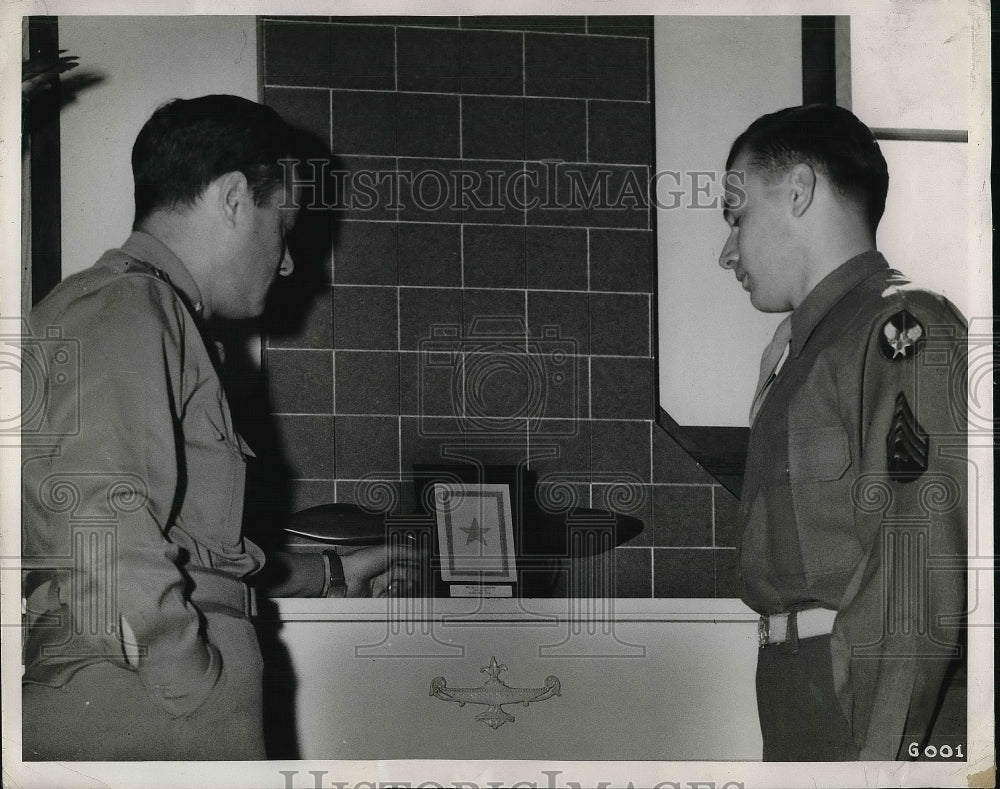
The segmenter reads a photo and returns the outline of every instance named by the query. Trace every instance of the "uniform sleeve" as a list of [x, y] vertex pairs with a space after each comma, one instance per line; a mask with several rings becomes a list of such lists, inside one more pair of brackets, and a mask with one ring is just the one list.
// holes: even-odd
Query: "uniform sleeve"
[[306, 552], [276, 551], [268, 553], [267, 561], [262, 570], [255, 576], [254, 584], [259, 592], [271, 598], [288, 597], [316, 597], [321, 595], [326, 585], [327, 577], [326, 565], [321, 552]]
[[958, 616], [965, 610], [965, 559], [967, 534], [967, 485], [965, 395], [965, 326], [960, 316], [944, 301], [928, 295], [922, 300], [899, 302], [879, 316], [871, 328], [862, 382], [861, 473], [854, 486], [855, 523], [866, 553], [849, 586], [835, 624], [833, 640], [835, 682], [842, 705], [849, 716], [862, 760], [906, 759], [909, 742], [923, 743], [929, 734], [949, 663], [959, 652]]
[[170, 531], [185, 485], [183, 437], [180, 418], [190, 382], [185, 380], [185, 331], [193, 331], [169, 285], [141, 275], [130, 275], [74, 302], [63, 316], [62, 334], [80, 343], [80, 431], [61, 440], [61, 451], [53, 470], [72, 479], [80, 500], [78, 511], [108, 515], [114, 527], [114, 548], [97, 552], [76, 568], [74, 582], [85, 606], [113, 602], [111, 624], [133, 633], [138, 650], [126, 664], [135, 669], [152, 697], [172, 716], [183, 716], [197, 709], [220, 680], [223, 668], [219, 651], [204, 638], [200, 613], [186, 598], [187, 578], [181, 569], [185, 556], [170, 540]]

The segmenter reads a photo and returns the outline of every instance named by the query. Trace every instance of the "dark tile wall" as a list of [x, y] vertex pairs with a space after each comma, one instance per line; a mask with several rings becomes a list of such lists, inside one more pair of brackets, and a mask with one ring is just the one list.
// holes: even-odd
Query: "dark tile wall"
[[[635, 514], [646, 524], [643, 533], [615, 551], [615, 587], [619, 596], [707, 597], [735, 595], [734, 499], [655, 424], [655, 259], [650, 211], [644, 195], [652, 160], [650, 53], [652, 26], [650, 17], [355, 17], [265, 18], [262, 22], [264, 100], [291, 121], [329, 142], [344, 186], [325, 283], [296, 334], [270, 338], [264, 355], [272, 406], [291, 473], [293, 508], [328, 500], [355, 501], [359, 479], [405, 480], [412, 464], [467, 458], [488, 462], [525, 463], [538, 472], [544, 492], [572, 489], [579, 504]], [[365, 169], [385, 181], [365, 190], [357, 179]], [[350, 193], [368, 199], [346, 206]]]

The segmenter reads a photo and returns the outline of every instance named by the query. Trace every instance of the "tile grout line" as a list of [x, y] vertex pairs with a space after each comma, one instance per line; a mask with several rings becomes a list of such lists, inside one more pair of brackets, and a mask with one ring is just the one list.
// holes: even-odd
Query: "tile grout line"
[[530, 351], [529, 345], [530, 335], [530, 328], [528, 324], [529, 320], [529, 309], [528, 305], [529, 299], [529, 291], [526, 286], [523, 296], [523, 309], [525, 333], [524, 344], [524, 350], [527, 355]]
[[652, 43], [652, 35], [644, 48], [644, 55], [645, 65], [644, 74], [646, 102], [648, 105], [652, 99], [651, 95], [650, 74], [650, 51]]
[[333, 108], [334, 104], [333, 99], [333, 90], [328, 88], [328, 105], [330, 121], [328, 131], [328, 142], [331, 153], [334, 149], [333, 145], [334, 137], [333, 126], [334, 128], [333, 115], [334, 111]]
[[401, 296], [402, 288], [398, 286], [395, 288], [396, 294], [397, 330], [397, 347], [394, 349], [389, 349], [388, 352], [396, 352], [397, 354], [402, 352], [401, 335]]
[[525, 33], [522, 32], [521, 36], [522, 62], [522, 98], [527, 97], [527, 80], [526, 57], [527, 40]]
[[593, 356], [589, 354], [587, 355], [588, 377], [588, 400], [587, 419], [593, 419], [593, 379], [592, 368]]
[[589, 37], [606, 38], [631, 41], [651, 38], [649, 33], [626, 34], [622, 33], [599, 33], [589, 31], [589, 23], [585, 21], [583, 32], [557, 30], [523, 30], [515, 28], [496, 27], [470, 28], [462, 27], [462, 16], [458, 14], [458, 20], [454, 29], [448, 25], [416, 24], [394, 24], [375, 22], [361, 22], [354, 20], [345, 22], [337, 21], [341, 15], [333, 15], [328, 20], [282, 19], [272, 16], [264, 16], [263, 21], [278, 25], [383, 28], [389, 27], [398, 28], [412, 28], [426, 30], [467, 30], [479, 32], [519, 33], [525, 35]]
[[651, 597], [656, 598], [655, 581], [655, 549], [651, 546], [648, 548], [650, 557], [650, 567], [651, 589]]
[[653, 433], [655, 425], [651, 419], [650, 421], [650, 431], [649, 438], [650, 458], [649, 473], [650, 485], [655, 484], [655, 473], [654, 460], [653, 445], [654, 437]]
[[[646, 550], [653, 548], [660, 550], [720, 550], [735, 551], [736, 547], [724, 546], [717, 548], [710, 546], [641, 546], [623, 545], [619, 548], [629, 550]], [[293, 477], [289, 481], [300, 482], [365, 482], [367, 478], [356, 478], [348, 477], [335, 479], [319, 477]], [[591, 485], [598, 486], [603, 483], [576, 483], [583, 487]], [[545, 486], [559, 483], [545, 482]], [[515, 448], [520, 448], [520, 445], [509, 445]]]
[[465, 259], [464, 252], [465, 248], [464, 235], [465, 224], [464, 222], [459, 225], [460, 243], [460, 276], [461, 288], [464, 290], [466, 286], [465, 283]]
[[[634, 546], [625, 545], [616, 547], [616, 550], [644, 550], [667, 551], [712, 551], [717, 550], [709, 546]], [[734, 549], [719, 549], [722, 550], [736, 550]]]
[[[543, 158], [537, 159], [522, 157], [518, 158], [488, 157], [480, 157], [404, 154], [393, 154], [360, 152], [346, 153], [342, 152], [338, 155], [344, 159], [410, 159], [424, 162], [428, 161], [450, 163], [479, 163], [503, 165], [526, 165], [542, 165], [554, 163], [565, 172], [577, 173], [582, 171], [574, 168], [594, 168], [598, 167], [648, 171], [651, 165], [647, 162], [577, 161]], [[344, 170], [332, 170], [333, 173], [347, 172]]]
[[[485, 98], [517, 98], [518, 94], [462, 92], [450, 91], [404, 90], [332, 87], [319, 85], [295, 85], [269, 84], [265, 83], [263, 87], [267, 89], [282, 90], [294, 90], [311, 91], [326, 90], [345, 93], [373, 93], [386, 94], [399, 93], [423, 95], [452, 96], [464, 95]], [[632, 104], [649, 104], [649, 100], [641, 99], [610, 98], [533, 94], [525, 93], [521, 98], [566, 101]]]
[[712, 546], [718, 548], [716, 534], [716, 487], [713, 483], [711, 496], [712, 500], [711, 505], [712, 525]]
[[[526, 289], [522, 287], [504, 287], [482, 286], [450, 285], [433, 284], [429, 285], [401, 284], [387, 284], [353, 283], [349, 282], [335, 283], [330, 282], [328, 286], [339, 290], [351, 288], [374, 289], [378, 288], [385, 289], [393, 288], [415, 290], [469, 290], [491, 292], [514, 292]], [[579, 290], [548, 288], [527, 288], [530, 292], [537, 293], [620, 296], [638, 298], [642, 297], [648, 300], [652, 294], [647, 291], [587, 290]], [[650, 358], [651, 354], [647, 352], [640, 358]], [[515, 225], [510, 227], [521, 227]]]
[[[402, 438], [402, 417], [400, 414], [396, 420], [397, 424], [397, 436], [398, 444], [397, 449], [398, 453], [397, 457], [397, 461], [400, 478], [402, 481], [403, 471]], [[398, 381], [400, 388], [401, 390], [401, 381]]]
[[647, 310], [647, 353], [645, 358], [652, 358], [653, 336], [652, 338], [653, 328], [652, 299], [651, 293], [647, 298], [646, 306]]
[[[355, 217], [344, 217], [338, 220], [343, 223], [366, 223], [377, 224], [396, 223], [406, 225], [429, 225], [446, 227], [458, 224], [463, 224], [478, 227], [488, 227], [492, 228], [505, 227], [514, 227], [518, 228], [529, 227], [534, 229], [571, 230], [582, 230], [587, 228], [577, 225], [531, 225], [496, 222], [446, 222], [411, 220], [367, 219], [359, 219]], [[651, 233], [650, 228], [623, 227], [592, 227], [593, 230], [608, 232], [639, 233]]]
[[[527, 72], [526, 59], [527, 39], [523, 32], [521, 36], [522, 74], [522, 153], [527, 154], [527, 130], [528, 126], [527, 89]], [[528, 227], [527, 188], [527, 183], [523, 184], [524, 194], [522, 200], [524, 207], [521, 212], [524, 226]], [[525, 285], [527, 289], [527, 265], [525, 271]], [[527, 235], [525, 231], [525, 250], [527, 245]], [[525, 159], [525, 171], [527, 171], [527, 159]]]
[[[316, 348], [294, 347], [268, 347], [266, 352], [293, 353], [322, 353], [332, 350], [342, 354], [347, 353], [386, 354], [394, 353], [401, 354], [417, 354], [425, 352], [417, 348], [402, 348], [398, 349], [390, 348]], [[605, 354], [584, 354], [567, 354], [568, 358], [581, 359], [614, 360], [653, 361], [651, 357]], [[468, 356], [485, 355], [495, 355], [490, 351], [472, 351], [465, 354]], [[617, 418], [621, 421], [651, 421], [647, 418]], [[519, 356], [521, 351], [501, 355]], [[535, 355], [547, 355], [543, 352]]]
[[[436, 419], [443, 420], [460, 418], [454, 414], [390, 413], [340, 413], [335, 415], [327, 412], [316, 413], [308, 412], [273, 412], [270, 416], [283, 418], [332, 417], [357, 419], [362, 418], [394, 419], [398, 418], [413, 419]], [[533, 417], [524, 421], [533, 423], [566, 422], [578, 421], [583, 423], [639, 425], [650, 420], [613, 418], [575, 419], [569, 416], [558, 417]], [[659, 482], [655, 483], [641, 482], [640, 484], [647, 487], [677, 489], [684, 488], [707, 489], [712, 488], [712, 483], [676, 482]], [[495, 421], [504, 422], [509, 421], [509, 417], [498, 416], [490, 417], [479, 416], [474, 418], [485, 422]], [[571, 434], [556, 434], [553, 438], [565, 438]], [[715, 546], [721, 548], [730, 548], [735, 546]], [[606, 484], [598, 482], [597, 485]]]

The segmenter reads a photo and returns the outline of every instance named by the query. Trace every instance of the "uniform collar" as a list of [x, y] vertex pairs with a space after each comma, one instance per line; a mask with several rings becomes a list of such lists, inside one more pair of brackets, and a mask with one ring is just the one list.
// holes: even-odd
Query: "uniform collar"
[[143, 231], [133, 231], [121, 248], [123, 252], [160, 270], [174, 287], [183, 295], [196, 314], [201, 315], [203, 311], [203, 301], [200, 289], [188, 269], [176, 255], [162, 242], [152, 235]]
[[820, 281], [793, 313], [792, 324], [791, 354], [799, 356], [814, 329], [834, 305], [853, 288], [877, 271], [890, 268], [883, 255], [875, 250], [869, 250], [846, 261]]

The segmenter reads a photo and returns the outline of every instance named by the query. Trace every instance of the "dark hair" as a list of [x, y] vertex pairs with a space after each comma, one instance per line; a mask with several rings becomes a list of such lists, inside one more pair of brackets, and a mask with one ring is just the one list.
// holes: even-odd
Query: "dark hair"
[[173, 100], [159, 107], [141, 129], [132, 150], [132, 166], [135, 183], [135, 222], [136, 226], [155, 210], [193, 204], [213, 180], [226, 173], [239, 171], [246, 176], [255, 202], [259, 205], [265, 202], [285, 177], [280, 161], [291, 156], [290, 128], [273, 109], [234, 95], [208, 95], [188, 100]]
[[873, 231], [883, 215], [889, 179], [886, 162], [871, 130], [849, 111], [836, 105], [813, 104], [786, 108], [763, 116], [754, 121], [733, 143], [725, 166], [730, 170], [736, 158], [745, 151], [751, 165], [771, 173], [782, 171], [798, 163], [806, 163], [822, 171], [841, 195], [857, 202], [863, 209]]

